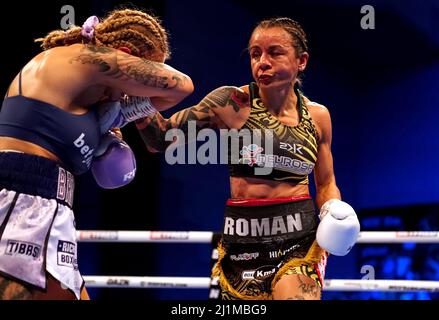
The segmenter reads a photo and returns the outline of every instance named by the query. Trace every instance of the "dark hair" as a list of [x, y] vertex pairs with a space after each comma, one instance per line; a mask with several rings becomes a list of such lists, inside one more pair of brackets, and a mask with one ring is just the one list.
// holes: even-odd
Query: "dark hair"
[[293, 46], [296, 50], [296, 54], [300, 57], [303, 53], [308, 51], [308, 43], [306, 34], [300, 24], [296, 21], [290, 18], [286, 17], [276, 17], [259, 22], [254, 29], [253, 32], [256, 30], [261, 28], [266, 29], [275, 27], [279, 27], [283, 29], [291, 35], [293, 42]]
[[35, 40], [38, 42], [42, 42], [41, 47], [45, 50], [55, 47], [69, 45], [77, 43], [88, 43], [115, 48], [126, 47], [130, 49], [133, 55], [140, 56], [151, 56], [159, 50], [167, 58], [170, 56], [167, 31], [161, 25], [158, 18], [139, 10], [127, 9], [120, 9], [109, 13], [107, 17], [98, 23], [95, 28], [93, 36], [90, 40], [81, 34], [82, 27], [74, 26], [67, 30], [57, 30], [50, 32], [46, 37]]

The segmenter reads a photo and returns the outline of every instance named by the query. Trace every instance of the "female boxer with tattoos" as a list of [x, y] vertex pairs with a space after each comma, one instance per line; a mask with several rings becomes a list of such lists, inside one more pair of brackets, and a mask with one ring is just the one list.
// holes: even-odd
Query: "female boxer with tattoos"
[[[308, 60], [308, 47], [305, 33], [297, 22], [289, 18], [275, 18], [260, 22], [252, 32], [248, 47], [252, 72], [255, 82], [243, 87], [221, 87], [208, 94], [199, 104], [174, 114], [170, 119], [165, 119], [158, 113], [136, 122], [137, 127], [150, 150], [164, 151], [170, 142], [165, 140], [166, 130], [173, 128], [187, 129], [189, 121], [193, 121], [199, 129], [213, 127], [239, 130], [239, 134], [229, 134], [239, 141], [239, 149], [234, 151], [229, 143], [229, 158], [231, 189], [231, 196], [226, 205], [222, 238], [219, 247], [219, 259], [213, 270], [213, 276], [218, 279], [222, 299], [320, 299], [327, 254], [346, 255], [357, 240], [360, 227], [355, 212], [350, 205], [342, 201], [335, 179], [331, 149], [332, 132], [330, 115], [327, 107], [311, 101], [299, 89], [299, 74], [305, 70]], [[308, 176], [313, 170], [317, 192], [315, 201], [320, 211], [320, 223], [310, 195]]]
[[[74, 299], [87, 298], [83, 291], [84, 282], [78, 270], [77, 251], [72, 205], [73, 201], [74, 177], [97, 165], [94, 175], [100, 186], [112, 188], [122, 185], [132, 178], [134, 163], [129, 147], [116, 137], [107, 133], [109, 129], [149, 114], [156, 110], [164, 110], [175, 105], [193, 91], [193, 84], [188, 76], [163, 63], [169, 54], [167, 34], [157, 18], [138, 10], [123, 9], [114, 11], [101, 21], [95, 16], [89, 17], [82, 27], [73, 26], [68, 30], [53, 31], [40, 40], [44, 51], [33, 58], [20, 70], [8, 88], [0, 114], [0, 299]], [[122, 103], [114, 103], [120, 109], [106, 108], [102, 113], [98, 104], [120, 100], [123, 95]], [[140, 106], [132, 103], [125, 95], [151, 98]], [[101, 170], [104, 165], [114, 169], [110, 178]]]

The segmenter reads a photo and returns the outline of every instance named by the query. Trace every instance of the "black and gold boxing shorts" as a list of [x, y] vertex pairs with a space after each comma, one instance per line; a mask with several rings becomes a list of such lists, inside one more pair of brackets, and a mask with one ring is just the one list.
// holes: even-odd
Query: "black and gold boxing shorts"
[[272, 290], [282, 276], [292, 274], [299, 274], [307, 276], [315, 280], [318, 286], [322, 288], [327, 255], [325, 251], [319, 247], [315, 240], [318, 221], [312, 199], [308, 196], [268, 199], [250, 199], [228, 200], [225, 211], [223, 234], [218, 246], [218, 260], [215, 264], [212, 271], [212, 282], [220, 285], [219, 296], [222, 300], [236, 299], [251, 300], [272, 299]]

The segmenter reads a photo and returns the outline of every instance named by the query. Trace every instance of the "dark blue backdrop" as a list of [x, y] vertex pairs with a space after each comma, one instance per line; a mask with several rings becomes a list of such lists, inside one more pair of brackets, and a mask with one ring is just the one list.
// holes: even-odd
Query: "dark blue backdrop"
[[[210, 91], [222, 85], [244, 85], [252, 80], [245, 48], [252, 29], [259, 20], [276, 15], [292, 17], [300, 22], [308, 33], [310, 58], [304, 81], [305, 95], [329, 108], [333, 123], [333, 153], [337, 181], [345, 200], [366, 216], [367, 212], [385, 216], [391, 209], [413, 206], [407, 215], [422, 216], [416, 205], [439, 204], [438, 136], [439, 102], [439, 3], [434, 0], [343, 1], [339, 0], [273, 1], [258, 3], [251, 1], [226, 0], [216, 1], [132, 1], [137, 5], [149, 9], [161, 17], [171, 35], [172, 59], [167, 63], [192, 76], [196, 91], [166, 115], [195, 104]], [[79, 229], [158, 230], [220, 230], [224, 203], [229, 194], [227, 167], [219, 165], [167, 165], [163, 155], [152, 155], [147, 153], [134, 127], [129, 125], [123, 131], [126, 139], [136, 153], [139, 169], [135, 182], [121, 190], [101, 191], [87, 173], [79, 179], [76, 201], [77, 220]], [[80, 266], [85, 274], [115, 274], [171, 276], [209, 276], [209, 245], [104, 245], [80, 244]], [[9, 59], [2, 61], [2, 87], [6, 88], [8, 83], [27, 60], [39, 50], [31, 41], [49, 30], [59, 28], [61, 1], [50, 3], [29, 4], [24, 10], [18, 4], [10, 3], [31, 28], [6, 33]], [[207, 290], [107, 290], [90, 290], [93, 298], [113, 298], [144, 297], [154, 299], [206, 299]], [[361, 247], [357, 246], [348, 257], [329, 259], [328, 278], [360, 278]], [[81, 24], [88, 15], [95, 14], [101, 15], [121, 2], [95, 0], [90, 2], [70, 1], [76, 10], [77, 24]], [[364, 30], [360, 27], [361, 7], [366, 4], [375, 7], [376, 30]], [[393, 230], [423, 226], [398, 223], [390, 226], [382, 221], [379, 225]], [[4, 19], [2, 28], [10, 30], [10, 24]], [[437, 214], [437, 209], [431, 209], [428, 214]], [[432, 224], [431, 228], [436, 231], [439, 226]], [[367, 230], [369, 221], [362, 226]]]
[[[360, 212], [365, 209], [382, 208], [382, 214], [390, 207], [439, 202], [439, 172], [436, 168], [439, 151], [437, 125], [439, 117], [439, 27], [438, 4], [433, 1], [367, 1], [313, 1], [275, 2], [259, 6], [247, 1], [197, 2], [190, 6], [187, 1], [166, 1], [165, 24], [171, 30], [174, 56], [170, 63], [191, 75], [196, 87], [195, 93], [179, 105], [184, 108], [195, 103], [211, 90], [222, 85], [242, 85], [251, 81], [248, 58], [244, 51], [252, 28], [258, 20], [275, 15], [287, 15], [301, 22], [308, 34], [310, 45], [310, 59], [304, 82], [304, 91], [310, 98], [327, 106], [331, 112], [333, 124], [333, 151], [337, 181], [344, 198]], [[175, 166], [167, 165], [162, 156], [160, 176], [159, 228], [166, 230], [221, 230], [223, 204], [229, 193], [227, 168], [217, 165], [203, 166], [199, 165]], [[180, 245], [160, 248], [157, 263], [162, 274], [183, 275], [187, 273], [200, 276], [209, 275], [206, 248], [184, 248]], [[330, 258], [327, 278], [362, 278], [357, 259], [359, 254], [355, 251], [345, 258]], [[374, 5], [376, 17], [376, 30], [363, 30], [360, 26], [360, 7], [365, 4]], [[162, 291], [159, 298], [182, 297], [181, 292]], [[206, 297], [204, 292], [194, 297]]]

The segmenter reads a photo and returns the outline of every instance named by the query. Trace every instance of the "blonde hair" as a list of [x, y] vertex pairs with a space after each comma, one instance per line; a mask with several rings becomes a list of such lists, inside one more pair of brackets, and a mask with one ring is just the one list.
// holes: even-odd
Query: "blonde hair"
[[130, 49], [133, 55], [141, 57], [151, 57], [160, 52], [164, 58], [169, 58], [170, 54], [167, 31], [162, 27], [161, 22], [158, 18], [139, 10], [127, 9], [120, 9], [108, 13], [110, 14], [95, 26], [93, 35], [90, 39], [81, 35], [82, 28], [74, 25], [67, 30], [56, 30], [49, 33], [43, 38], [36, 39], [36, 42], [41, 42], [41, 47], [45, 50], [61, 46], [66, 46], [77, 43], [87, 43], [114, 48], [126, 47]]

